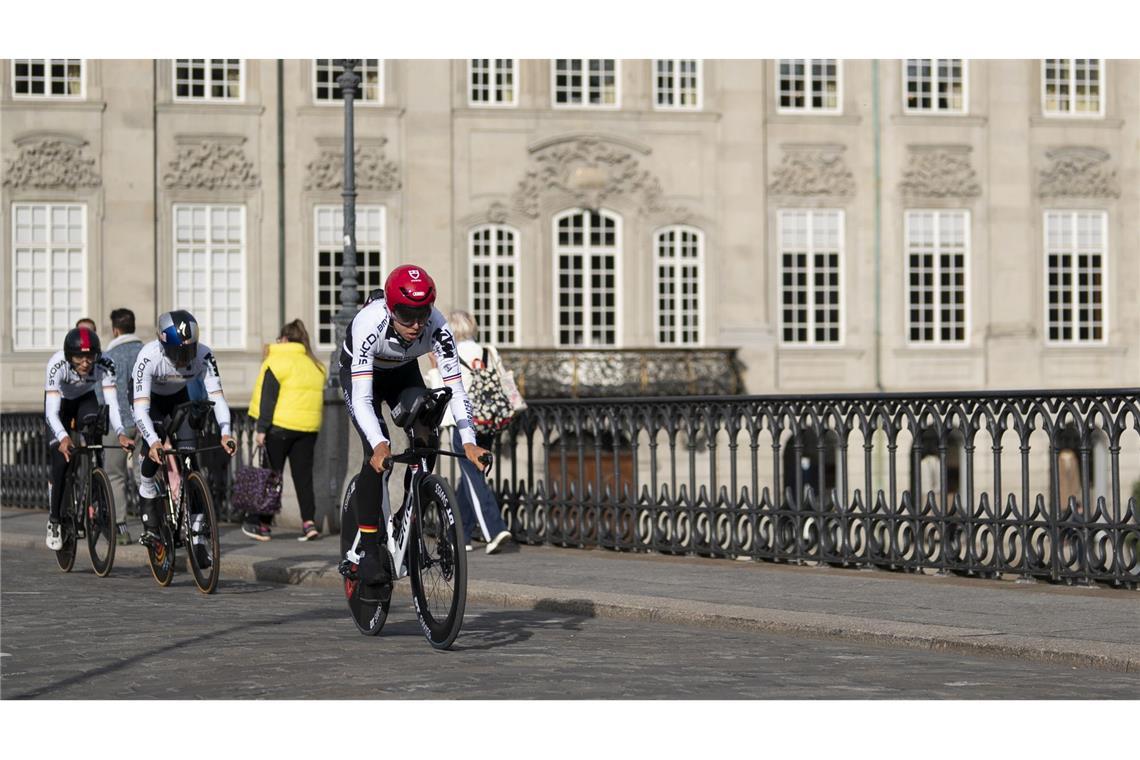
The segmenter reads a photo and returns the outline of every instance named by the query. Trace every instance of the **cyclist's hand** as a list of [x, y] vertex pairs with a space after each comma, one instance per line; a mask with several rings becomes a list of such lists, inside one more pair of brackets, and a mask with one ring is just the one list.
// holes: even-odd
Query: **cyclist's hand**
[[221, 445], [229, 456], [233, 456], [235, 454], [237, 446], [235, 439], [229, 435], [222, 435], [220, 439]]
[[149, 447], [148, 458], [158, 464], [163, 464], [163, 458], [161, 453], [163, 449], [163, 445], [161, 441], [157, 441]]
[[125, 450], [130, 451], [134, 448], [133, 440], [129, 437], [124, 434], [118, 434], [118, 442], [121, 448]]
[[74, 444], [72, 440], [69, 436], [66, 436], [60, 440], [58, 447], [66, 462], [70, 462], [71, 454], [71, 449], [73, 448]]
[[372, 456], [369, 461], [370, 466], [378, 473], [382, 472], [385, 468], [385, 461], [391, 456], [390, 445], [388, 442], [381, 442], [374, 447]]
[[494, 458], [491, 452], [474, 444], [464, 444], [464, 451], [467, 459], [480, 469], [484, 474], [488, 473]]

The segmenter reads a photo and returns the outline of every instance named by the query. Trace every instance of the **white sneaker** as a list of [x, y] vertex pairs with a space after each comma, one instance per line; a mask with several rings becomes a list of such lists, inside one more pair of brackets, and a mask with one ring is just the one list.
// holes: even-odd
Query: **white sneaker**
[[508, 530], [503, 530], [494, 537], [488, 544], [486, 550], [486, 554], [493, 554], [497, 553], [504, 542], [511, 540], [511, 534]]
[[59, 522], [49, 521], [47, 525], [46, 542], [47, 547], [53, 551], [58, 551], [62, 549], [61, 527]]

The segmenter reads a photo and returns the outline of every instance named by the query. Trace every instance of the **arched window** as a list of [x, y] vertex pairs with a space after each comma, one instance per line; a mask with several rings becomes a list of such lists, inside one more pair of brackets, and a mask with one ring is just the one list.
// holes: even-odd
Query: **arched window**
[[504, 225], [488, 224], [475, 227], [470, 231], [468, 239], [470, 284], [469, 295], [470, 310], [479, 327], [478, 341], [495, 345], [518, 345], [517, 316], [518, 236], [517, 230]]
[[556, 216], [553, 221], [555, 260], [557, 278], [555, 283], [556, 327], [557, 343], [561, 346], [617, 346], [618, 326], [618, 268], [621, 222], [620, 216], [607, 210], [572, 209]]
[[702, 343], [703, 321], [703, 280], [704, 234], [696, 228], [678, 225], [665, 228], [656, 233], [654, 244], [654, 275], [656, 340], [659, 345], [698, 345]]

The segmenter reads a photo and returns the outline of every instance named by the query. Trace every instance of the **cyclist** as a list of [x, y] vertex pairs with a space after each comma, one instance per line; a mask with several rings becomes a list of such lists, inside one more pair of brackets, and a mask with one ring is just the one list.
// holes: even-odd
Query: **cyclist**
[[364, 460], [358, 477], [355, 492], [357, 521], [361, 535], [360, 550], [364, 553], [357, 567], [361, 581], [359, 595], [363, 601], [374, 602], [389, 598], [395, 569], [386, 546], [386, 527], [381, 515], [381, 497], [387, 502], [386, 483], [381, 474], [385, 461], [391, 454], [387, 428], [381, 414], [380, 401], [386, 401], [391, 408], [397, 405], [400, 392], [409, 387], [425, 387], [416, 358], [433, 351], [444, 383], [452, 389], [450, 406], [467, 458], [480, 467], [479, 458], [488, 452], [476, 444], [468, 397], [463, 387], [454, 338], [442, 313], [434, 307], [437, 292], [433, 280], [421, 266], [407, 265], [396, 267], [387, 277], [382, 291], [375, 291], [350, 322], [340, 354], [340, 383], [349, 415], [363, 444]]
[[[231, 456], [237, 448], [231, 433], [230, 410], [225, 400], [216, 361], [211, 349], [199, 341], [199, 325], [191, 313], [183, 309], [162, 313], [158, 321], [158, 338], [146, 344], [138, 353], [133, 370], [132, 407], [138, 430], [148, 447], [147, 458], [142, 461], [139, 489], [143, 534], [139, 542], [145, 545], [156, 539], [161, 510], [154, 476], [164, 463], [162, 442], [156, 430], [155, 421], [161, 421], [165, 428], [175, 407], [190, 400], [187, 384], [201, 379], [213, 404], [213, 411], [221, 430], [221, 444]], [[179, 431], [165, 430], [172, 440], [192, 441], [197, 438], [188, 418]], [[194, 549], [198, 556], [200, 566], [205, 567], [209, 562], [205, 545], [197, 544]]]
[[101, 355], [100, 342], [95, 332], [85, 326], [72, 329], [65, 335], [63, 349], [54, 353], [47, 364], [45, 392], [45, 416], [54, 439], [50, 448], [51, 468], [49, 500], [50, 508], [46, 539], [48, 548], [58, 552], [62, 547], [60, 524], [63, 485], [74, 442], [68, 432], [86, 415], [98, 412], [100, 406], [95, 389], [96, 385], [102, 386], [111, 424], [117, 434], [119, 445], [128, 449], [132, 444], [122, 425], [115, 390], [116, 367], [112, 360]]

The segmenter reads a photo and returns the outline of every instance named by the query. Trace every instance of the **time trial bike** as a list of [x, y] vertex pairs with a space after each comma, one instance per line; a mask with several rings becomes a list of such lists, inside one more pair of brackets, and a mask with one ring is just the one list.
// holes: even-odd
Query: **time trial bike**
[[[467, 561], [462, 524], [454, 491], [446, 480], [430, 472], [438, 455], [459, 457], [464, 455], [439, 449], [439, 425], [451, 393], [450, 388], [412, 388], [404, 391], [392, 413], [393, 421], [407, 432], [410, 445], [405, 451], [386, 459], [385, 493], [393, 464], [407, 464], [409, 469], [402, 505], [391, 515], [386, 498], [382, 506], [387, 528], [387, 546], [395, 567], [394, 581], [410, 576], [414, 608], [423, 633], [434, 649], [448, 649], [454, 643], [462, 626], [467, 590]], [[390, 607], [390, 599], [368, 602], [359, 598], [358, 564], [363, 555], [359, 552], [360, 538], [354, 502], [356, 477], [348, 485], [341, 509], [341, 561], [338, 569], [344, 577], [344, 592], [353, 621], [361, 633], [374, 636], [383, 629]], [[480, 461], [489, 470], [493, 461], [489, 452]]]
[[98, 577], [106, 577], [112, 570], [116, 549], [116, 508], [108, 477], [102, 466], [102, 439], [107, 427], [107, 406], [102, 406], [99, 412], [85, 415], [79, 422], [79, 444], [73, 447], [63, 483], [60, 522], [62, 546], [55, 553], [57, 564], [65, 572], [71, 572], [76, 558], [78, 539], [86, 538], [93, 570]]
[[[197, 447], [197, 438], [205, 426], [208, 413], [214, 404], [205, 400], [195, 400], [176, 406], [166, 430], [170, 431], [173, 447], [161, 451], [162, 457], [170, 457], [170, 465], [159, 467], [155, 480], [162, 509], [156, 539], [144, 535], [139, 541], [147, 547], [149, 565], [153, 576], [160, 586], [168, 586], [172, 582], [177, 548], [189, 546], [188, 563], [198, 590], [209, 595], [216, 589], [220, 573], [219, 523], [207, 480], [199, 465], [198, 454], [223, 448], [219, 446]], [[195, 435], [185, 440], [175, 440], [185, 421]], [[166, 438], [162, 425], [155, 425], [161, 440]]]

